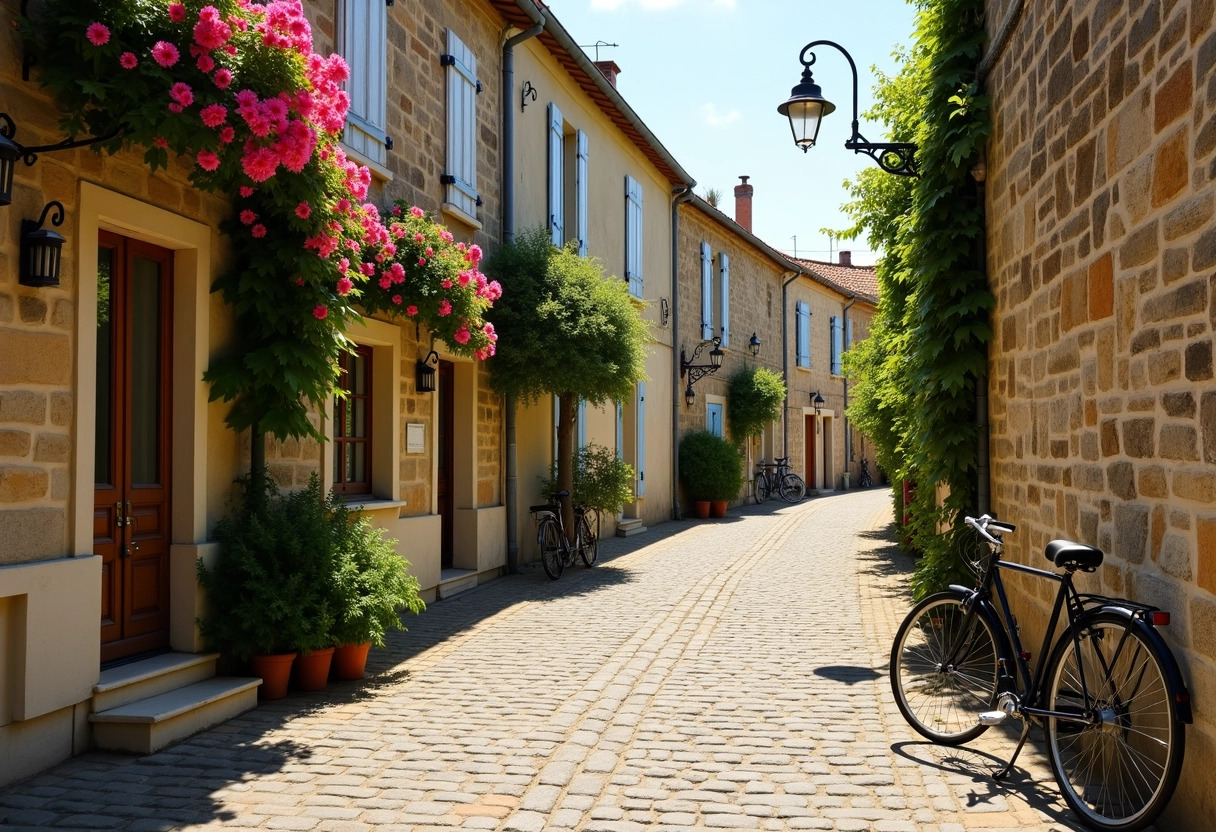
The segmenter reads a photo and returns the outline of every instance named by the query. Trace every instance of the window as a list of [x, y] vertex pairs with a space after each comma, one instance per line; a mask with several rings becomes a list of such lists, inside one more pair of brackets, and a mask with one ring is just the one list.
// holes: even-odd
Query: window
[[589, 169], [589, 145], [586, 133], [580, 130], [575, 133], [576, 143], [575, 189], [575, 221], [579, 255], [585, 258], [588, 254], [589, 210], [588, 203]]
[[446, 69], [447, 101], [447, 123], [446, 172], [441, 179], [446, 187], [445, 202], [470, 220], [476, 221], [476, 209], [481, 203], [477, 188], [477, 126], [476, 99], [482, 87], [476, 76], [476, 58], [450, 28], [447, 32], [447, 53], [441, 57]]
[[625, 232], [626, 266], [626, 277], [630, 294], [638, 298], [643, 298], [643, 227], [642, 223], [643, 197], [640, 183], [627, 175], [625, 180], [626, 214]]
[[343, 55], [351, 70], [345, 88], [351, 100], [343, 140], [349, 148], [381, 166], [386, 162], [386, 53], [387, 43], [386, 30], [387, 6], [382, 3], [370, 3], [363, 0], [346, 0], [338, 6], [338, 41]]
[[724, 405], [719, 402], [707, 402], [706, 407], [706, 428], [708, 432], [723, 439], [724, 437]]
[[843, 350], [843, 329], [841, 319], [835, 316], [831, 316], [829, 320], [830, 324], [830, 372], [834, 375], [841, 375], [841, 357]]
[[564, 245], [564, 126], [562, 114], [556, 104], [550, 102], [548, 106], [549, 120], [548, 145], [548, 198], [549, 228], [553, 245], [560, 247]]
[[372, 365], [372, 347], [359, 345], [353, 354], [343, 352], [339, 358], [340, 374], [337, 387], [346, 394], [335, 398], [334, 413], [334, 492], [338, 494], [363, 495], [372, 492]]
[[800, 301], [796, 303], [796, 366], [804, 368], [810, 368], [810, 312], [808, 303]]
[[709, 340], [716, 336], [721, 336], [721, 348], [729, 348], [729, 285], [730, 273], [729, 256], [721, 251], [718, 256], [718, 268], [715, 276], [711, 250], [708, 243], [701, 242], [702, 323], [701, 331], [703, 340]]

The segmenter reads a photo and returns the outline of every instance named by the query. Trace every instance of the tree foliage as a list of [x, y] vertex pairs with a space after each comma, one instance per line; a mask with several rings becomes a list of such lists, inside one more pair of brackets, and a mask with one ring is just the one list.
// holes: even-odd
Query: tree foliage
[[740, 440], [759, 434], [765, 426], [779, 418], [786, 393], [784, 381], [780, 375], [764, 368], [752, 368], [744, 366], [729, 378], [729, 403], [728, 416], [731, 434], [735, 439]]
[[[634, 498], [635, 470], [611, 449], [591, 442], [576, 453], [571, 499], [575, 507], [604, 514], [615, 514]], [[549, 499], [556, 499], [558, 486], [556, 462], [551, 469], [550, 476], [542, 481], [541, 492]]]
[[[984, 383], [993, 299], [978, 252], [984, 234], [983, 209], [970, 170], [981, 153], [989, 131], [988, 100], [979, 90], [976, 74], [984, 40], [982, 5], [978, 0], [921, 0], [914, 44], [895, 53], [901, 69], [894, 77], [880, 76], [877, 103], [870, 116], [886, 123], [895, 140], [918, 143], [919, 179], [899, 179], [870, 168], [848, 184], [851, 200], [845, 207], [855, 223], [844, 234], [867, 234], [872, 247], [887, 252], [877, 268], [881, 300], [868, 343], [857, 344], [846, 359], [846, 371], [856, 380], [848, 413], [854, 424], [873, 439], [879, 463], [896, 478], [918, 483], [909, 535], [913, 546], [925, 554], [914, 580], [915, 591], [923, 593], [955, 579], [962, 567], [959, 555], [961, 514], [974, 505], [976, 459], [975, 390]], [[939, 506], [936, 484], [944, 485], [947, 493]]]

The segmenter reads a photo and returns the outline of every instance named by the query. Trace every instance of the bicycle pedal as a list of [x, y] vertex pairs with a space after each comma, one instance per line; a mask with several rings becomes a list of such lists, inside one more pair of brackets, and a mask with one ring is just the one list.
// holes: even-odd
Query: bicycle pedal
[[986, 726], [994, 726], [1002, 723], [1010, 716], [1004, 711], [998, 710], [979, 713], [978, 719], [980, 724]]

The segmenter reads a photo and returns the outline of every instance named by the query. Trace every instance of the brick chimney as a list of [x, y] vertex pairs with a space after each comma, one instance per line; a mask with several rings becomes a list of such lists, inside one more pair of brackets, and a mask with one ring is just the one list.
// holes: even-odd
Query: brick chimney
[[598, 70], [602, 73], [614, 89], [617, 87], [617, 77], [621, 71], [620, 67], [612, 60], [603, 60], [601, 61], [595, 61], [594, 64]]
[[845, 250], [839, 251], [839, 265], [848, 267], [852, 267], [851, 258], [851, 251]]
[[748, 182], [749, 176], [740, 176], [741, 184], [734, 186], [735, 208], [735, 221], [750, 233], [752, 229], [752, 205], [753, 187]]

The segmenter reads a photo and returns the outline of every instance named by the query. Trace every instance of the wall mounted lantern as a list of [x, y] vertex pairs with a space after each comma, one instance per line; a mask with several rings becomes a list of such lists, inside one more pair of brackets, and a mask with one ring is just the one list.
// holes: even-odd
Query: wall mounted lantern
[[13, 141], [12, 137], [15, 132], [15, 126], [11, 119], [5, 114], [0, 114], [0, 206], [6, 206], [11, 204], [12, 198], [13, 176], [17, 161], [21, 155], [21, 148]]
[[[682, 347], [680, 356], [681, 364], [681, 378], [687, 375], [688, 381], [685, 393], [686, 405], [691, 406], [695, 397], [692, 387], [696, 382], [705, 376], [714, 373], [721, 367], [725, 353], [720, 347], [721, 337], [715, 337], [711, 340], [703, 341], [697, 345], [691, 357], [687, 357]], [[697, 358], [705, 348], [710, 345], [714, 346], [709, 355], [709, 364], [694, 364]]]
[[825, 403], [825, 400], [818, 390], [811, 394], [810, 398], [816, 415], [820, 415], [822, 407]]
[[46, 203], [38, 222], [22, 219], [20, 249], [19, 282], [23, 285], [35, 287], [50, 287], [59, 286], [62, 248], [66, 238], [56, 232], [43, 226], [52, 210], [51, 223], [58, 228], [64, 220], [64, 208], [57, 200]]
[[886, 172], [902, 176], [919, 176], [915, 156], [917, 145], [909, 143], [871, 143], [860, 134], [858, 115], [858, 77], [855, 63], [847, 51], [837, 43], [827, 40], [818, 40], [807, 44], [800, 53], [799, 60], [804, 67], [800, 82], [792, 88], [790, 98], [777, 108], [779, 113], [788, 117], [795, 144], [805, 152], [816, 144], [822, 118], [835, 110], [837, 106], [823, 96], [820, 86], [814, 83], [810, 67], [817, 61], [812, 48], [820, 46], [829, 46], [836, 49], [846, 58], [852, 71], [853, 83], [853, 110], [852, 133], [844, 148], [868, 155]]
[[416, 362], [416, 385], [418, 393], [430, 393], [435, 391], [437, 386], [436, 381], [437, 375], [435, 367], [431, 366], [432, 363], [437, 366], [439, 359], [438, 354], [432, 349], [425, 358]]
[[749, 344], [753, 357], [758, 357], [761, 345], [761, 342], [756, 333], [754, 331], [749, 340]]

